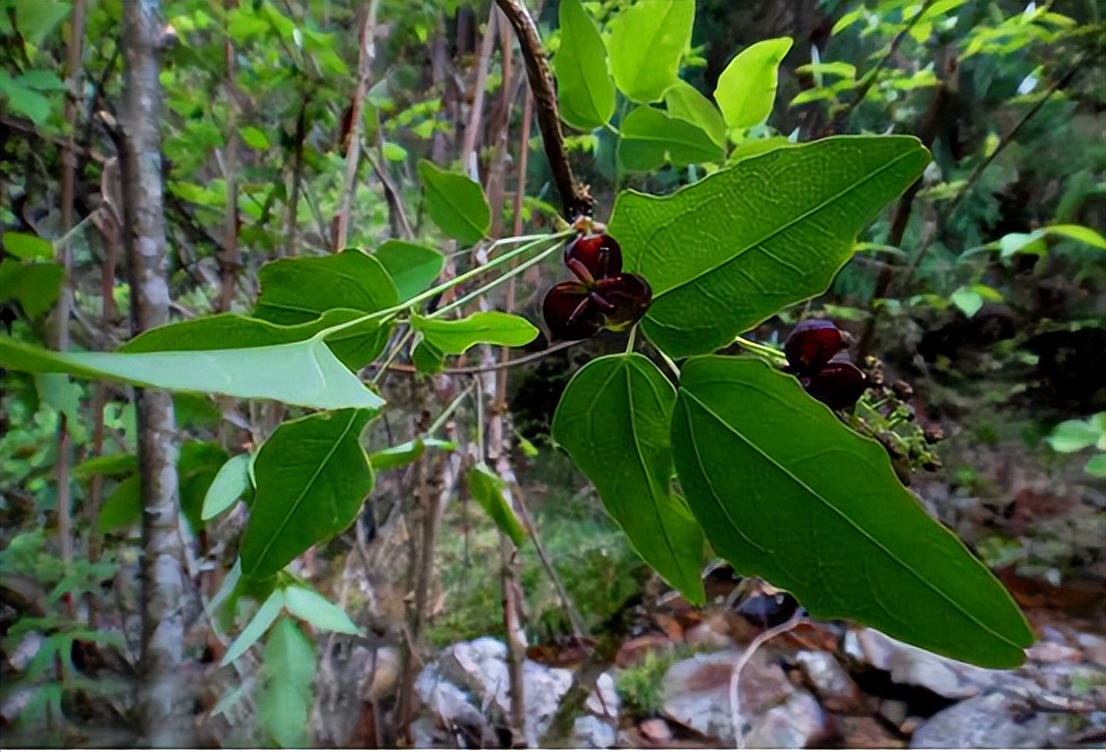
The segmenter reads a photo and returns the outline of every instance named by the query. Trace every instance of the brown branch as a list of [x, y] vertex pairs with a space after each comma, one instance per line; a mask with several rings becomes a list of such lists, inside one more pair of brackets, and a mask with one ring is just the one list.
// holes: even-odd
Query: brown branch
[[[238, 162], [239, 137], [237, 130], [239, 110], [238, 91], [235, 79], [235, 62], [236, 54], [232, 38], [228, 32], [224, 41], [225, 78], [224, 85], [227, 101], [226, 141], [222, 166], [226, 189], [224, 248], [219, 258], [220, 288], [216, 306], [216, 312], [227, 312], [231, 310], [236, 292], [236, 284], [239, 267], [238, 236], [238, 205], [239, 201]], [[238, 0], [225, 0], [224, 9], [228, 16], [238, 5]]]
[[517, 0], [495, 0], [513, 27], [520, 46], [536, 108], [539, 128], [542, 134], [543, 144], [561, 200], [563, 215], [570, 222], [583, 215], [589, 216], [593, 213], [594, 203], [588, 188], [577, 181], [573, 173], [566, 151], [552, 75], [536, 27], [526, 8]]

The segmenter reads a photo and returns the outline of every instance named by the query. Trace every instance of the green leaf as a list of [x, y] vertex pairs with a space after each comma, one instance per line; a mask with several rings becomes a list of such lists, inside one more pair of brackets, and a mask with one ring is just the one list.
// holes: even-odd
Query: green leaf
[[764, 122], [771, 113], [778, 85], [778, 71], [780, 64], [792, 46], [792, 39], [785, 37], [762, 41], [748, 47], [735, 57], [720, 75], [714, 94], [726, 122], [732, 128], [749, 128]]
[[1100, 426], [1096, 425], [1089, 420], [1078, 419], [1065, 421], [1056, 426], [1046, 440], [1054, 451], [1062, 453], [1077, 452], [1100, 443], [1103, 439], [1104, 433]]
[[508, 484], [500, 477], [486, 466], [481, 463], [470, 468], [466, 475], [466, 481], [471, 495], [495, 523], [498, 529], [508, 536], [517, 548], [521, 547], [529, 534], [518, 519], [504, 495], [504, 491], [508, 490]]
[[229, 647], [220, 665], [228, 666], [240, 657], [264, 636], [280, 614], [284, 604], [283, 590], [275, 590], [261, 606], [251, 620]]
[[527, 320], [519, 316], [496, 311], [474, 313], [464, 319], [452, 320], [412, 315], [410, 321], [412, 328], [421, 333], [426, 341], [443, 354], [462, 354], [475, 344], [482, 343], [512, 347], [520, 347], [530, 343], [538, 336], [539, 330]]
[[4, 259], [0, 264], [0, 300], [17, 300], [29, 318], [36, 319], [50, 310], [58, 298], [64, 276], [64, 270], [60, 265], [53, 262], [33, 263], [22, 263], [14, 259]]
[[390, 162], [403, 162], [408, 156], [407, 150], [395, 143], [386, 140], [382, 145], [382, 152], [385, 159]]
[[108, 496], [101, 507], [97, 523], [100, 533], [111, 533], [127, 529], [139, 522], [141, 515], [141, 497], [140, 478], [138, 474], [134, 474], [119, 482], [115, 488]]
[[253, 126], [247, 126], [239, 129], [239, 134], [245, 144], [254, 150], [263, 151], [268, 150], [271, 146], [268, 138], [265, 133], [258, 128]]
[[32, 45], [39, 46], [69, 14], [73, 8], [71, 3], [54, 0], [15, 0], [6, 3], [5, 14], [14, 12], [16, 25], [26, 41]]
[[1061, 225], [1053, 225], [1041, 229], [1050, 234], [1058, 234], [1087, 244], [1101, 249], [1106, 250], [1106, 238], [1096, 231], [1090, 228], [1078, 225], [1066, 224]]
[[663, 111], [643, 105], [630, 113], [622, 122], [619, 146], [619, 157], [624, 167], [630, 171], [645, 172], [658, 168], [667, 161], [677, 167], [708, 162], [720, 163], [724, 157], [723, 151], [704, 130], [688, 121], [670, 117]]
[[398, 301], [407, 301], [426, 290], [437, 278], [444, 267], [445, 257], [437, 250], [420, 245], [396, 240], [388, 240], [379, 246], [372, 254], [383, 266], [391, 278], [398, 293]]
[[16, 257], [25, 261], [34, 260], [51, 260], [55, 257], [52, 242], [36, 236], [23, 233], [5, 231], [3, 238], [3, 242], [5, 250]]
[[411, 360], [418, 373], [426, 375], [441, 373], [444, 369], [444, 354], [424, 338], [420, 338], [411, 355]]
[[0, 336], [0, 366], [33, 373], [66, 373], [87, 378], [114, 380], [137, 385], [173, 390], [215, 393], [245, 399], [274, 399], [290, 404], [323, 409], [350, 407], [378, 409], [384, 402], [335, 358], [325, 343], [310, 341], [248, 349], [137, 353], [56, 353]]
[[286, 587], [284, 596], [285, 606], [289, 613], [306, 621], [317, 629], [341, 634], [360, 635], [364, 633], [351, 620], [344, 610], [315, 591], [299, 586]]
[[958, 308], [969, 318], [973, 317], [981, 308], [984, 302], [980, 293], [968, 287], [961, 287], [954, 291], [950, 296], [950, 301]]
[[683, 501], [671, 488], [673, 469], [668, 427], [675, 398], [674, 388], [650, 360], [639, 354], [605, 356], [592, 361], [575, 374], [561, 398], [551, 426], [554, 440], [566, 449], [579, 468], [595, 486], [608, 513], [622, 527], [636, 552], [691, 603], [700, 604], [706, 599], [700, 575], [703, 549], [703, 532]]
[[311, 642], [291, 619], [283, 618], [275, 625], [264, 649], [262, 667], [263, 681], [257, 697], [257, 718], [281, 748], [306, 748], [308, 744], [309, 715], [311, 706], [311, 683], [315, 670], [315, 654]]
[[562, 119], [571, 126], [584, 130], [589, 130], [606, 125], [610, 120], [615, 110], [615, 87], [608, 70], [606, 48], [596, 23], [579, 0], [565, 0], [560, 4], [559, 15], [561, 43], [553, 62], [556, 75], [558, 100]]
[[41, 69], [33, 69], [24, 72], [16, 79], [20, 85], [39, 91], [65, 91], [65, 84], [53, 71]]
[[241, 555], [244, 577], [259, 580], [276, 573], [311, 546], [338, 534], [353, 522], [373, 484], [372, 472], [360, 444], [360, 434], [373, 415], [372, 411], [347, 409], [315, 414], [280, 425], [258, 451], [253, 467], [256, 488], [248, 522], [241, 540]]
[[137, 471], [137, 459], [135, 455], [130, 453], [124, 454], [116, 454], [104, 455], [86, 460], [73, 467], [72, 471], [73, 477], [82, 480], [98, 475], [114, 476], [131, 474]]
[[673, 117], [692, 123], [704, 131], [719, 148], [725, 148], [727, 135], [727, 126], [718, 108], [693, 86], [679, 79], [664, 93], [664, 100], [668, 113]]
[[211, 519], [232, 506], [249, 487], [249, 472], [250, 454], [240, 454], [228, 459], [220, 469], [206, 492], [203, 502], [201, 516], [203, 520]]
[[8, 104], [13, 111], [25, 115], [37, 125], [43, 125], [50, 113], [50, 101], [40, 93], [24, 86], [16, 80], [12, 79], [6, 72], [0, 71], [0, 94], [7, 98]]
[[696, 4], [688, 0], [647, 0], [626, 8], [610, 24], [610, 36], [608, 49], [612, 74], [619, 90], [630, 99], [639, 103], [648, 103], [660, 100], [667, 89], [677, 81], [682, 56], [689, 50]]
[[790, 592], [818, 620], [851, 619], [928, 650], [986, 667], [1005, 668], [1021, 665], [1034, 636], [1008, 593], [984, 565], [974, 559], [958, 538], [931, 517], [897, 479], [884, 447], [847, 429], [829, 409], [808, 397], [795, 378], [782, 374], [759, 359], [710, 356], [692, 359], [683, 366], [680, 391], [673, 417], [672, 438], [678, 480], [715, 551], [744, 575], [757, 575]]
[[254, 312], [255, 317], [283, 325], [303, 324], [314, 320], [327, 311], [338, 308], [351, 309], [371, 314], [395, 306], [398, 302], [398, 296], [391, 278], [379, 260], [357, 249], [348, 249], [340, 253], [324, 256], [283, 259], [265, 264], [259, 272], [261, 291]]
[[371, 466], [375, 472], [382, 472], [410, 464], [418, 460], [428, 448], [447, 452], [456, 451], [456, 444], [451, 441], [445, 441], [437, 439], [427, 439], [417, 438], [408, 442], [384, 449], [371, 455], [369, 459]]
[[426, 210], [432, 220], [446, 235], [459, 241], [465, 245], [472, 245], [485, 237], [490, 226], [491, 213], [486, 199], [480, 186], [464, 175], [442, 170], [427, 160], [419, 160], [418, 174], [425, 191]]
[[204, 528], [202, 510], [207, 493], [222, 467], [228, 461], [228, 453], [218, 443], [192, 441], [184, 444], [181, 448], [178, 464], [178, 472], [180, 503], [181, 510], [194, 533]]
[[673, 357], [704, 353], [723, 346], [786, 306], [823, 293], [851, 255], [856, 235], [886, 203], [901, 193], [918, 177], [930, 158], [916, 138], [903, 136], [829, 138], [808, 144], [784, 147], [743, 160], [661, 199], [626, 190], [616, 200], [609, 233], [621, 241], [626, 269], [643, 275], [651, 285], [655, 297], [642, 325], [647, 337]]
[[1098, 454], [1088, 460], [1084, 467], [1085, 472], [1095, 477], [1102, 478], [1106, 478], [1106, 454]]
[[[285, 326], [236, 314], [220, 314], [179, 322], [148, 330], [122, 346], [119, 351], [129, 353], [144, 353], [165, 351], [215, 350], [257, 348], [272, 345], [303, 342], [324, 329], [364, 316], [364, 312], [342, 308], [336, 308], [325, 312], [318, 318], [303, 324]], [[385, 347], [392, 327], [377, 321], [365, 321], [329, 335], [324, 339], [336, 357], [350, 370], [357, 370], [376, 358]]]

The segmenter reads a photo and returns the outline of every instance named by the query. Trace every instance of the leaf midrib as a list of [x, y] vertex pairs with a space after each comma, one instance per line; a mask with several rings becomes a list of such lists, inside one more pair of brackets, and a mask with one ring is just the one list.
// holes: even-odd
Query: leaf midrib
[[[1022, 646], [1000, 633], [968, 611], [959, 603], [900, 558], [880, 541], [875, 538], [849, 516], [811, 487], [734, 427], [728, 423], [686, 387], [680, 390], [701, 407], [701, 409], [727, 430], [759, 454], [773, 466], [806, 491], [824, 506], [833, 512], [866, 539], [888, 558], [907, 572], [928, 589], [938, 596], [971, 622], [1000, 641], [1020, 651]], [[689, 419], [689, 430], [692, 425]]]

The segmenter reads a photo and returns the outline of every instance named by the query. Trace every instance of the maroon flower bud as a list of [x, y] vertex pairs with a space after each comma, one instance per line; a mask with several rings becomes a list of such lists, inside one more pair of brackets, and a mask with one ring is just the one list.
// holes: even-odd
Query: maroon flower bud
[[867, 382], [863, 372], [847, 360], [835, 359], [824, 365], [817, 374], [800, 376], [800, 381], [810, 395], [834, 410], [845, 410], [853, 407], [867, 388]]
[[797, 324], [786, 341], [784, 349], [791, 371], [798, 374], [816, 374], [839, 352], [848, 346], [849, 340], [846, 334], [829, 321], [820, 319], [810, 319]]
[[605, 234], [591, 234], [578, 237], [566, 247], [564, 254], [565, 263], [581, 282], [588, 283], [617, 276], [622, 272], [622, 254], [620, 246], [614, 238]]

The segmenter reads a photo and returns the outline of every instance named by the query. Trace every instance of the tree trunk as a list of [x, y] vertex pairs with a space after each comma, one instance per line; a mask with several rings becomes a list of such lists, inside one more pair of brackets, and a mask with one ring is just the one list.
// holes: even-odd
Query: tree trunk
[[[161, 390], [135, 389], [138, 430], [138, 449], [143, 507], [141, 575], [142, 649], [136, 717], [149, 747], [195, 747], [190, 695], [182, 673], [184, 627], [181, 605], [183, 600], [183, 548], [178, 529], [179, 508], [175, 422], [170, 394]], [[159, 0], [129, 0], [124, 4], [123, 37], [125, 51], [124, 90], [119, 143], [124, 193], [124, 247], [130, 274], [132, 329], [134, 334], [168, 322], [169, 300], [159, 125], [162, 117], [159, 52], [162, 24]]]

